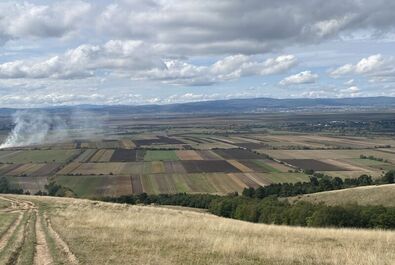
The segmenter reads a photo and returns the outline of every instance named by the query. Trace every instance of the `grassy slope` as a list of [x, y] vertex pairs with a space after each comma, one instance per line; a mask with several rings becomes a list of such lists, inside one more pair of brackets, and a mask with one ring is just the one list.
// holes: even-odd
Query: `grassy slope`
[[389, 207], [395, 207], [395, 184], [388, 184], [388, 185], [360, 187], [334, 191], [322, 192], [295, 197], [291, 198], [290, 201], [295, 201], [300, 200], [312, 202], [324, 202], [330, 205], [335, 205], [351, 203], [356, 203], [362, 205], [383, 205]]
[[310, 265], [314, 264], [345, 265], [391, 264], [395, 257], [393, 250], [395, 243], [395, 231], [389, 231], [346, 229], [318, 229], [256, 224], [222, 218], [203, 213], [146, 206], [132, 206], [73, 199], [24, 196], [17, 197], [33, 201], [47, 212], [55, 229], [68, 244], [71, 250], [78, 258], [81, 264], [275, 264], [299, 264]]

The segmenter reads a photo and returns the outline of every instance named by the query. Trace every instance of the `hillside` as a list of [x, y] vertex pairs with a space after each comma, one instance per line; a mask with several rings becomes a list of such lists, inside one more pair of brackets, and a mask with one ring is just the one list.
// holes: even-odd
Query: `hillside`
[[382, 205], [386, 207], [395, 207], [395, 184], [387, 184], [389, 185], [371, 186], [359, 187], [340, 190], [329, 191], [303, 195], [301, 196], [295, 197], [288, 199], [291, 201], [306, 201], [314, 203], [324, 202], [325, 204], [332, 205], [352, 204], [367, 205]]
[[395, 243], [395, 231], [388, 231], [347, 229], [318, 229], [256, 224], [221, 218], [209, 214], [177, 209], [170, 209], [147, 206], [132, 206], [74, 199], [27, 196], [8, 196], [0, 196], [0, 264], [39, 264], [45, 262], [60, 264], [308, 264], [390, 264], [395, 258], [393, 250]]

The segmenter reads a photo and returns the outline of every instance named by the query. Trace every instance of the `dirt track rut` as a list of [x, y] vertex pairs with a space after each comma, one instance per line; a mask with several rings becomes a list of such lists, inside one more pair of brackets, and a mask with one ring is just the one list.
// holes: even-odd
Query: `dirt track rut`
[[[64, 259], [66, 264], [74, 265], [79, 264], [77, 257], [72, 253], [68, 245], [54, 229], [48, 216], [45, 212], [40, 212], [36, 205], [32, 202], [11, 197], [0, 196], [0, 200], [4, 200], [10, 202], [10, 206], [8, 208], [2, 209], [3, 214], [19, 213], [15, 219], [0, 236], [0, 252], [1, 262], [8, 265], [17, 264], [21, 257], [22, 250], [27, 244], [27, 237], [30, 232], [33, 237], [34, 235], [34, 256], [31, 262], [36, 265], [46, 265], [55, 264], [55, 255], [61, 254]], [[49, 237], [54, 245], [51, 250], [51, 248], [48, 241]], [[35, 222], [34, 226], [29, 224], [33, 221], [33, 216], [35, 216]], [[29, 230], [30, 228], [36, 231], [30, 231]]]

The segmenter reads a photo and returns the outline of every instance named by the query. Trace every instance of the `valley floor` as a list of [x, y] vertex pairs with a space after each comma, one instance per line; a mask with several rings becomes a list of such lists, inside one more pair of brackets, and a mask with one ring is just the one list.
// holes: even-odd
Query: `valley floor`
[[77, 199], [28, 196], [2, 195], [0, 199], [0, 264], [279, 264], [350, 264], [388, 264], [392, 264], [395, 259], [395, 231], [347, 229], [318, 229], [256, 224], [217, 217], [209, 214], [176, 208], [172, 209], [160, 207], [122, 205]]

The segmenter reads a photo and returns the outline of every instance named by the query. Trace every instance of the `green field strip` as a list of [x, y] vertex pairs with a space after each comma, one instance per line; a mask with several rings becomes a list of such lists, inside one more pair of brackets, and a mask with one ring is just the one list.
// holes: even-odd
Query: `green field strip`
[[177, 191], [175, 183], [174, 183], [169, 175], [168, 175], [157, 174], [149, 176], [155, 181], [157, 188], [158, 186], [158, 193], [164, 194], [169, 193], [176, 193]]
[[192, 192], [205, 193], [216, 193], [217, 191], [211, 184], [207, 175], [208, 174], [201, 173], [203, 174], [189, 174], [185, 175], [186, 177], [186, 182]]
[[302, 173], [263, 173], [262, 175], [272, 183], [289, 183], [304, 182], [308, 182], [309, 180], [309, 176]]
[[156, 182], [153, 178], [152, 175], [144, 175], [142, 176], [141, 177], [141, 181], [143, 188], [144, 192], [145, 192], [149, 194], [158, 194], [159, 192], [159, 188]]
[[281, 173], [281, 171], [267, 164], [263, 161], [259, 160], [252, 160], [253, 164], [254, 163], [266, 171], [272, 173]]
[[151, 174], [152, 170], [151, 169], [152, 167], [151, 162], [144, 162], [143, 165], [143, 174]]
[[[390, 163], [382, 161], [378, 161], [369, 159], [353, 158], [352, 159], [348, 159], [345, 161], [347, 161], [354, 164], [361, 166], [366, 166], [370, 167], [374, 166], [378, 166], [393, 165]], [[395, 154], [394, 155], [395, 157]]]
[[242, 191], [243, 187], [242, 187], [235, 182], [232, 177], [228, 176], [227, 174], [221, 173], [216, 173], [208, 175], [208, 178], [211, 184], [214, 188], [214, 189], [220, 193], [225, 194], [230, 193], [228, 192]]
[[57, 162], [65, 162], [71, 157], [80, 153], [80, 150], [57, 150], [28, 150], [16, 153], [6, 157], [0, 158], [0, 162], [7, 163], [34, 163]]
[[63, 186], [70, 188], [77, 196], [84, 197], [88, 197], [92, 196], [103, 195], [97, 191], [103, 190], [102, 189], [104, 183], [105, 185], [105, 181], [108, 176], [100, 176], [94, 175], [96, 176], [57, 176], [55, 179], [57, 183]]
[[189, 186], [188, 186], [185, 178], [185, 174], [174, 174], [170, 175], [173, 180], [174, 183], [176, 188], [177, 192], [183, 193], [184, 192], [191, 192], [191, 190]]

